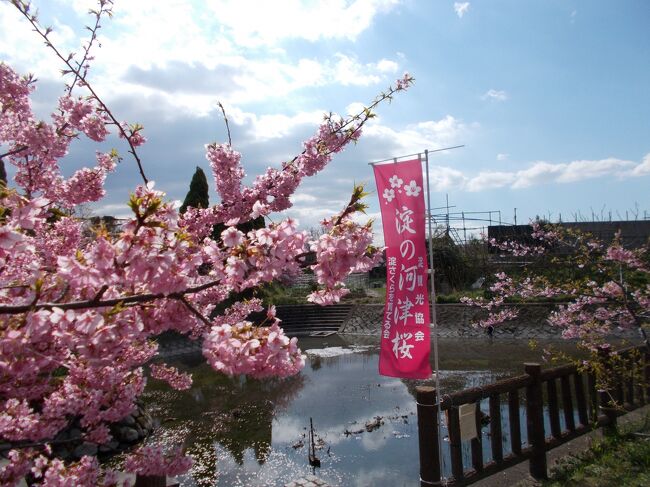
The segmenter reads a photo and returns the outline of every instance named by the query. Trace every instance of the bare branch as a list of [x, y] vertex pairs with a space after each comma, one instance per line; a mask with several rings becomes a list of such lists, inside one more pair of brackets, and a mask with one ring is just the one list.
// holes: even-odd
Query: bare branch
[[34, 30], [44, 39], [45, 43], [68, 68], [91, 94], [93, 99], [99, 104], [102, 110], [110, 119], [113, 125], [115, 125], [123, 138], [125, 138], [130, 148], [129, 152], [133, 155], [139, 170], [141, 177], [146, 185], [149, 182], [144, 172], [141, 160], [137, 153], [135, 147], [125, 129], [108, 107], [101, 99], [87, 80], [84, 73], [82, 73], [81, 68], [73, 65], [72, 61], [74, 57], [72, 54], [66, 57], [55, 47], [49, 39], [49, 29], [43, 30], [40, 25], [36, 16], [29, 13], [30, 5], [22, 0], [11, 0], [13, 4], [32, 26]]
[[208, 326], [212, 326], [212, 324], [208, 318], [207, 318], [201, 313], [187, 300], [185, 296], [180, 296], [182, 297], [178, 298], [188, 309], [191, 313], [201, 321]]
[[[105, 14], [110, 17], [112, 14], [112, 8], [113, 0], [106, 0], [104, 1], [100, 1], [100, 6], [99, 10], [90, 12], [95, 16], [95, 23], [92, 28], [87, 26], [86, 29], [90, 31], [91, 35], [89, 42], [84, 48], [84, 52], [81, 61], [77, 63], [78, 67], [83, 70], [83, 79], [85, 80], [88, 70], [87, 62], [89, 58], [90, 51], [94, 42], [97, 38], [97, 32], [100, 27], [101, 17]], [[75, 85], [80, 78], [76, 75], [67, 90], [68, 94], [71, 94]]]
[[218, 105], [222, 112], [222, 113], [227, 131], [228, 139], [228, 143], [232, 148], [232, 143], [231, 134], [229, 126], [229, 122], [224, 108], [221, 102], [218, 102]]

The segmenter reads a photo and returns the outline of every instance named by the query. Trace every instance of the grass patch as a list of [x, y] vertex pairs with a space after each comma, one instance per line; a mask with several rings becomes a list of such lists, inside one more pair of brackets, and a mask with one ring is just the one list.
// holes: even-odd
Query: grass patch
[[650, 415], [647, 415], [643, 421], [622, 427], [623, 431], [617, 435], [596, 441], [589, 450], [579, 455], [569, 457], [561, 461], [551, 472], [551, 480], [543, 483], [544, 487], [575, 486], [596, 487], [617, 486], [644, 487], [650, 485], [650, 437], [637, 435], [633, 433], [650, 434]]

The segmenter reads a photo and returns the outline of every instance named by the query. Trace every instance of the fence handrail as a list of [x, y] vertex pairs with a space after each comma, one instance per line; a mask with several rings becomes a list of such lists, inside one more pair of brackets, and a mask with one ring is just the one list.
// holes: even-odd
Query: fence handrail
[[488, 385], [475, 387], [466, 389], [449, 394], [445, 394], [440, 402], [440, 406], [442, 410], [447, 410], [450, 408], [474, 402], [478, 400], [489, 398], [492, 395], [505, 393], [511, 390], [527, 386], [531, 380], [528, 375], [521, 375], [512, 378], [504, 379]]
[[[448, 413], [448, 452], [443, 452], [450, 462], [452, 477], [445, 480], [445, 485], [466, 485], [526, 460], [530, 461], [530, 474], [536, 478], [546, 478], [547, 472], [546, 451], [588, 432], [595, 426], [615, 429], [617, 417], [625, 412], [650, 403], [650, 353], [645, 346], [633, 346], [615, 352], [620, 356], [627, 356], [637, 360], [613, 390], [597, 390], [594, 376], [585, 373], [573, 363], [543, 370], [540, 364], [533, 363], [525, 364], [525, 374], [502, 380], [483, 386], [470, 388], [445, 395], [438, 401], [435, 388], [423, 386], [417, 387], [418, 423], [421, 486], [442, 485], [444, 473], [438, 455], [438, 408]], [[466, 468], [463, 460], [459, 406], [476, 403], [475, 414], [477, 437], [470, 439], [472, 467]], [[501, 399], [507, 393], [510, 452], [504, 454]], [[489, 418], [491, 461], [484, 462], [482, 429], [485, 418]], [[523, 444], [521, 436], [520, 394], [525, 394], [526, 427], [527, 441]], [[634, 370], [641, 372], [646, 382], [645, 386], [634, 382]], [[489, 417], [481, 411], [480, 404], [486, 398], [489, 402]], [[550, 431], [545, 431], [545, 417], [549, 420]]]

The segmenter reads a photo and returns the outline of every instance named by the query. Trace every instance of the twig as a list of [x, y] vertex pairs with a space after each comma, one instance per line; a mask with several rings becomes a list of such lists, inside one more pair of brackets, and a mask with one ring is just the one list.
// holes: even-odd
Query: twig
[[[349, 117], [340, 126], [330, 131], [330, 135], [341, 132], [356, 121], [356, 128], [347, 130], [346, 135], [336, 148], [341, 147], [348, 143], [365, 124], [369, 119], [374, 117], [372, 110], [382, 102], [388, 100], [392, 100], [394, 94], [403, 89], [390, 87], [389, 91], [376, 97], [372, 103], [357, 114]], [[290, 173], [297, 170], [294, 164], [302, 155], [306, 154], [307, 149], [304, 149], [301, 153], [297, 155], [290, 161], [283, 164], [282, 172]], [[226, 210], [235, 203], [223, 202], [214, 208]], [[334, 150], [322, 151], [322, 154], [328, 156], [334, 153]]]
[[33, 448], [44, 448], [48, 445], [57, 445], [71, 443], [83, 440], [83, 436], [74, 436], [76, 437], [65, 439], [55, 439], [44, 442], [35, 442], [27, 443], [13, 444], [9, 443], [0, 445], [0, 451], [6, 451], [14, 449]]
[[231, 134], [229, 126], [229, 122], [224, 108], [221, 102], [218, 102], [218, 105], [222, 112], [223, 117], [227, 131], [228, 139], [228, 143], [232, 148], [232, 143]]
[[[101, 28], [100, 22], [102, 14], [107, 14], [110, 18], [112, 15], [112, 10], [113, 0], [99, 0], [100, 9], [97, 11], [93, 10], [89, 11], [95, 15], [95, 24], [92, 28], [86, 27], [90, 32], [91, 36], [89, 42], [84, 48], [84, 52], [81, 61], [77, 63], [78, 67], [83, 70], [83, 78], [85, 79], [88, 71], [88, 67], [86, 64], [88, 60], [90, 51], [94, 42], [97, 38], [97, 32], [99, 28]], [[70, 96], [74, 87], [79, 78], [76, 75], [67, 91]]]
[[84, 85], [90, 92], [93, 98], [100, 106], [103, 112], [109, 117], [120, 133], [126, 140], [130, 148], [129, 152], [132, 154], [136, 162], [141, 176], [145, 184], [149, 182], [144, 172], [141, 160], [129, 136], [123, 126], [116, 118], [105, 103], [100, 98], [81, 72], [80, 68], [76, 67], [71, 63], [72, 55], [66, 58], [60, 52], [49, 40], [49, 30], [43, 31], [41, 28], [35, 15], [29, 13], [30, 5], [22, 0], [11, 0], [12, 3], [19, 11], [30, 23], [35, 31], [44, 39], [46, 46], [53, 50], [55, 54]]
[[186, 296], [180, 296], [178, 299], [182, 302], [191, 313], [201, 321], [208, 326], [212, 326], [212, 323], [189, 302], [185, 297]]

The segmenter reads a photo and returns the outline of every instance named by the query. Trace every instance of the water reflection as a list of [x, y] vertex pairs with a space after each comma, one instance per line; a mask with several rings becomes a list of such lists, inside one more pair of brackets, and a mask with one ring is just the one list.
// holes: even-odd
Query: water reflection
[[[181, 479], [183, 486], [207, 486], [282, 485], [312, 472], [307, 461], [307, 437], [309, 418], [313, 418], [321, 467], [316, 474], [334, 486], [417, 485], [419, 468], [414, 392], [416, 386], [430, 381], [402, 380], [379, 376], [377, 372], [378, 350], [376, 338], [349, 339], [333, 336], [322, 339], [302, 339], [300, 345], [308, 354], [307, 365], [300, 375], [283, 380], [263, 381], [229, 379], [216, 374], [198, 359], [187, 358], [174, 364], [194, 373], [194, 386], [186, 393], [173, 391], [152, 381], [146, 393], [146, 400], [162, 425], [156, 433], [158, 439], [171, 440], [184, 439], [189, 453], [195, 457], [195, 466], [191, 473]], [[532, 352], [526, 344], [513, 341], [443, 340], [440, 344], [441, 383], [444, 393], [484, 384], [521, 372], [523, 362], [539, 360], [542, 352]], [[368, 432], [366, 424], [378, 420], [377, 427]]]

